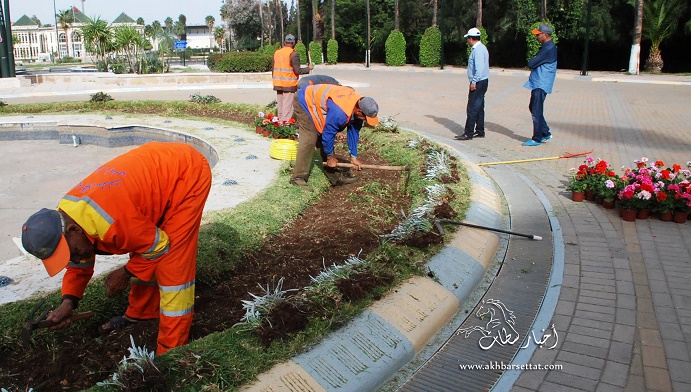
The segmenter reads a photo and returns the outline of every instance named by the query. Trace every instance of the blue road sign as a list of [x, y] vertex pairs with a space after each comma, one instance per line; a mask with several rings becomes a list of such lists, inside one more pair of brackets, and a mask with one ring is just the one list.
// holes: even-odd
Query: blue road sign
[[175, 40], [174, 43], [174, 49], [177, 50], [182, 49], [186, 49], [187, 45], [187, 41], [177, 40]]

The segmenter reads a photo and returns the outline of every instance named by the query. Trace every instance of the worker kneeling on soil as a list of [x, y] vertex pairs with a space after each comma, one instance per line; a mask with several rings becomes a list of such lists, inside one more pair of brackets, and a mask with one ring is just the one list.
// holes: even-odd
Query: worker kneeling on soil
[[365, 122], [372, 127], [378, 124], [378, 105], [372, 98], [359, 96], [351, 87], [329, 84], [315, 84], [304, 87], [298, 91], [293, 103], [299, 131], [299, 142], [295, 166], [290, 183], [305, 190], [312, 190], [307, 183], [310, 173], [313, 153], [315, 146], [319, 151], [323, 162], [327, 162], [324, 168], [325, 174], [332, 185], [336, 186], [355, 182], [358, 178], [342, 175], [337, 168], [337, 160], [334, 154], [335, 139], [338, 132], [347, 129], [347, 141], [350, 154], [350, 161], [356, 170], [361, 170], [361, 164], [357, 157], [358, 153], [359, 131]]
[[104, 333], [143, 320], [159, 318], [157, 354], [162, 354], [171, 349], [187, 343], [194, 309], [195, 272], [199, 230], [203, 209], [211, 187], [211, 169], [205, 157], [191, 146], [178, 143], [152, 143], [134, 149], [107, 162], [79, 183], [63, 197], [55, 210], [43, 209], [32, 215], [22, 227], [22, 244], [27, 251], [42, 260], [49, 275], [53, 276], [67, 268], [62, 285], [62, 304], [46, 318], [59, 323], [53, 328], [63, 328], [70, 323], [69, 317], [77, 306], [93, 273], [96, 254], [131, 254], [126, 265], [110, 273], [105, 282], [108, 296], [115, 296], [130, 286], [129, 305], [124, 315], [113, 318], [101, 327]]

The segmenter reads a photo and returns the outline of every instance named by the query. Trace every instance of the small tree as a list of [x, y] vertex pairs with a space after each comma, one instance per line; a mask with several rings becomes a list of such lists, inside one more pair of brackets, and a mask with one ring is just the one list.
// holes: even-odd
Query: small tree
[[385, 43], [386, 64], [390, 66], [401, 66], [406, 64], [406, 42], [404, 37], [402, 33], [398, 30], [393, 30], [389, 35]]
[[330, 64], [336, 64], [338, 60], [338, 43], [339, 42], [334, 39], [330, 39], [327, 43], [327, 63]]
[[645, 69], [649, 71], [657, 73], [661, 72], [664, 64], [661, 53], [660, 44], [672, 35], [678, 26], [678, 22], [684, 11], [684, 4], [678, 0], [646, 0], [644, 4], [644, 15], [642, 29], [642, 33], [643, 37], [651, 41], [651, 47], [650, 52], [645, 64]]
[[300, 57], [300, 63], [302, 64], [306, 64], [308, 59], [307, 56], [307, 51], [306, 47], [303, 42], [299, 42], [295, 45], [294, 49], [299, 53]]
[[427, 28], [420, 41], [420, 65], [424, 67], [434, 67], [440, 65], [441, 53], [441, 32], [437, 26], [434, 26]]
[[322, 64], [322, 46], [320, 42], [313, 41], [309, 43], [309, 52], [311, 57], [311, 61], [316, 64]]

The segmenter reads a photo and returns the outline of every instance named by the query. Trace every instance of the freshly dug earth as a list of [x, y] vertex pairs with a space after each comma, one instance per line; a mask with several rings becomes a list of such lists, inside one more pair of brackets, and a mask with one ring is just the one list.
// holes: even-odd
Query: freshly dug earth
[[[379, 246], [379, 235], [389, 233], [400, 222], [401, 216], [385, 224], [380, 221], [373, 224], [372, 216], [381, 216], [381, 211], [397, 212], [409, 210], [410, 197], [403, 192], [402, 172], [364, 170], [354, 174], [361, 179], [355, 184], [332, 188], [295, 220], [284, 227], [280, 233], [268, 239], [258, 252], [246, 256], [228, 276], [225, 284], [212, 287], [198, 282], [196, 288], [195, 314], [190, 339], [195, 340], [214, 332], [225, 330], [239, 322], [244, 314], [241, 301], [250, 299], [249, 292], [259, 295], [265, 294], [258, 285], [274, 287], [284, 277], [283, 289], [302, 288], [310, 284], [310, 276], [316, 276], [326, 267], [342, 263], [351, 256], [364, 257]], [[88, 335], [63, 333], [64, 339], [56, 351], [37, 344], [29, 349], [0, 347], [0, 386], [14, 385], [33, 388], [37, 391], [71, 391], [82, 390], [108, 378], [115, 370], [119, 361], [127, 355], [131, 334], [138, 346], [144, 346], [152, 350], [156, 348], [157, 321], [140, 322], [104, 337], [94, 330]], [[308, 309], [296, 309], [291, 303], [277, 308], [271, 316], [271, 326], [264, 325], [258, 332], [260, 338], [265, 344], [301, 329], [306, 323]], [[356, 300], [362, 298], [375, 287], [391, 283], [392, 277], [362, 273], [340, 282], [339, 287], [345, 299]], [[364, 200], [354, 196], [374, 181], [392, 192], [389, 197]], [[431, 233], [415, 240], [414, 246], [424, 246], [441, 242], [441, 236]], [[369, 150], [363, 161], [369, 164], [389, 164]], [[454, 212], [446, 208], [438, 208], [439, 218], [454, 218]], [[165, 380], [161, 379], [157, 386], [166, 391]], [[113, 316], [123, 313], [125, 309], [115, 309]]]

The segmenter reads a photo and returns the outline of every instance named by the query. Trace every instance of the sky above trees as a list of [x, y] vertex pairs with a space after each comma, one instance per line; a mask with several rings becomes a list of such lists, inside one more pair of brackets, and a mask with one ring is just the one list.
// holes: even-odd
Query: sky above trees
[[[162, 23], [165, 18], [169, 16], [176, 20], [179, 14], [186, 14], [188, 25], [204, 24], [206, 15], [212, 15], [218, 23], [221, 19], [219, 10], [222, 4], [222, 0], [197, 0], [193, 1], [185, 0], [119, 0], [115, 1], [93, 0], [84, 0], [84, 6], [85, 14], [90, 17], [99, 16], [104, 20], [111, 21], [123, 12], [135, 20], [140, 17], [144, 18], [147, 25], [157, 19]], [[54, 24], [53, 0], [10, 0], [10, 15], [13, 22], [25, 14], [30, 17], [36, 15], [43, 24]], [[82, 0], [55, 0], [55, 5], [58, 11], [70, 8], [74, 6], [82, 11]]]

